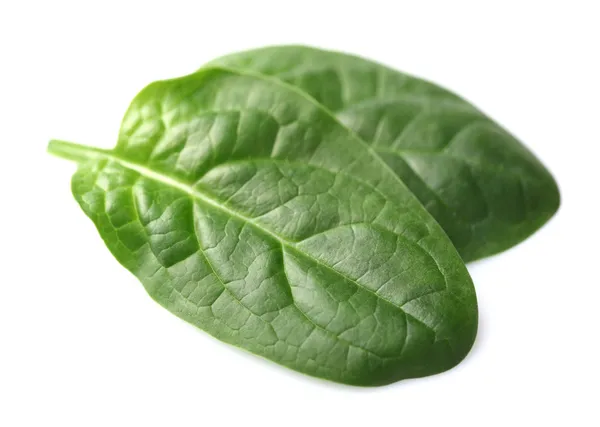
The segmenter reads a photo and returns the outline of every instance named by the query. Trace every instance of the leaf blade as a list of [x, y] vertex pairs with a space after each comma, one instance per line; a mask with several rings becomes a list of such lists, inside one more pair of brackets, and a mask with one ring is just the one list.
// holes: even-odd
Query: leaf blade
[[[109, 152], [91, 148], [88, 161], [82, 161], [73, 181], [73, 193], [119, 262], [137, 276], [155, 300], [175, 314], [220, 339], [304, 373], [349, 384], [376, 385], [447, 370], [460, 361], [470, 349], [476, 333], [477, 316], [475, 294], [468, 274], [452, 245], [418, 202], [369, 150], [319, 106], [298, 93], [264, 78], [213, 68], [187, 77], [151, 84], [138, 95], [128, 111], [116, 149]], [[70, 157], [68, 144], [54, 143], [51, 150]], [[87, 149], [74, 148], [80, 161]], [[356, 248], [346, 256], [339, 248]]]
[[[398, 158], [387, 161], [447, 232], [465, 261], [471, 261], [498, 253], [519, 243], [536, 231], [552, 217], [560, 205], [560, 194], [555, 180], [534, 155], [510, 134], [462, 98], [432, 83], [391, 69], [383, 65], [356, 56], [302, 46], [267, 47], [227, 55], [209, 63], [266, 74], [303, 90], [335, 114], [339, 120], [377, 150]], [[465, 215], [461, 208], [482, 203], [487, 213], [484, 217]], [[419, 161], [421, 168], [410, 167], [405, 161], [423, 154]], [[445, 158], [446, 151], [452, 152], [453, 158]], [[520, 175], [520, 184], [515, 181], [514, 174]], [[524, 210], [525, 216], [519, 216], [519, 210]]]

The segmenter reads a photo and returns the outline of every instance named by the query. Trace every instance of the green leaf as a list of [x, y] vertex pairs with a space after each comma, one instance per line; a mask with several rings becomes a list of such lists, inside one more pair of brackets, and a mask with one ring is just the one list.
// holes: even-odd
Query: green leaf
[[339, 120], [366, 141], [406, 184], [446, 231], [465, 261], [471, 261], [500, 252], [517, 244], [533, 233], [552, 217], [560, 203], [559, 191], [553, 178], [535, 156], [506, 131], [457, 95], [426, 81], [399, 72], [359, 57], [301, 46], [280, 46], [247, 51], [217, 59], [214, 63], [273, 76], [303, 90], [335, 114]]
[[407, 188], [364, 143], [304, 93], [271, 79], [215, 68], [176, 79], [152, 83], [135, 98], [125, 116], [116, 149], [104, 150], [52, 140], [49, 152], [80, 162], [72, 183], [73, 194], [119, 262], [137, 276], [152, 297], [171, 312], [224, 341], [304, 373], [339, 382], [358, 385], [376, 385], [437, 373], [453, 367], [467, 354], [475, 338], [477, 323], [476, 299], [470, 276], [450, 240]]

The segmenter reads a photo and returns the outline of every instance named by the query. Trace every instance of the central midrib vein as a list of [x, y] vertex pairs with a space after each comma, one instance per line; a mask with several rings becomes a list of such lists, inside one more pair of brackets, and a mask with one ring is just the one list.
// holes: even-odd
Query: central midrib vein
[[292, 242], [265, 228], [251, 218], [245, 216], [233, 210], [196, 189], [191, 185], [139, 164], [122, 158], [106, 150], [81, 145], [63, 141], [52, 140], [47, 148], [49, 152], [60, 157], [78, 161], [86, 159], [91, 160], [107, 160], [112, 161], [127, 169], [134, 171], [147, 178], [171, 187], [188, 194], [192, 198], [203, 202], [239, 220], [250, 224], [279, 242], [282, 246], [290, 248], [320, 265], [354, 284], [358, 287], [372, 294], [377, 298], [388, 303], [407, 315], [422, 323], [422, 322], [406, 312], [401, 305], [386, 298], [369, 288], [310, 255], [299, 249], [296, 243]]

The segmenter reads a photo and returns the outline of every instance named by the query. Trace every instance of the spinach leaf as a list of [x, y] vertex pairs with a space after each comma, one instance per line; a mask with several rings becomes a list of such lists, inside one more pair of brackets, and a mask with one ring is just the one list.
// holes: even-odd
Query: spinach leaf
[[210, 67], [192, 75], [150, 84], [134, 99], [123, 120], [117, 147], [110, 151], [51, 140], [49, 152], [80, 163], [71, 185], [74, 196], [118, 261], [138, 278], [152, 298], [176, 315], [220, 339], [301, 372], [334, 381], [357, 385], [380, 385], [403, 379], [439, 373], [456, 365], [471, 348], [477, 329], [476, 297], [468, 272], [445, 233], [404, 185], [367, 146], [306, 94], [269, 78]]
[[553, 216], [559, 205], [559, 191], [553, 178], [536, 157], [510, 134], [460, 97], [436, 85], [355, 56], [300, 46], [279, 46], [247, 51], [220, 58], [212, 63], [253, 71], [272, 76], [300, 88], [337, 115], [338, 119], [367, 142], [407, 185], [445, 230], [465, 261], [471, 261], [503, 251], [527, 238]]

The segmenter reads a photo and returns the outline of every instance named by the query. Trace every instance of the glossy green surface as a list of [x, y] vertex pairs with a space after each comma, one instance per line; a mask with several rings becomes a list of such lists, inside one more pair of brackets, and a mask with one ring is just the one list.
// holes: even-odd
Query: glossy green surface
[[301, 46], [280, 46], [242, 52], [217, 59], [214, 63], [273, 76], [303, 90], [335, 114], [337, 118], [369, 144], [406, 184], [446, 231], [465, 261], [470, 261], [497, 253], [517, 244], [541, 227], [557, 210], [560, 202], [558, 188], [553, 178], [536, 157], [511, 135], [464, 100], [439, 86], [358, 57]]
[[152, 298], [178, 316], [222, 340], [304, 373], [353, 385], [379, 385], [440, 372], [455, 366], [470, 350], [477, 330], [477, 305], [472, 283], [464, 264], [444, 232], [412, 194], [371, 149], [302, 92], [269, 78], [210, 67], [190, 76], [151, 84], [134, 99], [123, 121], [118, 144], [114, 150], [103, 150], [52, 140], [48, 151], [80, 163], [72, 182], [73, 194], [119, 262], [139, 278]]

